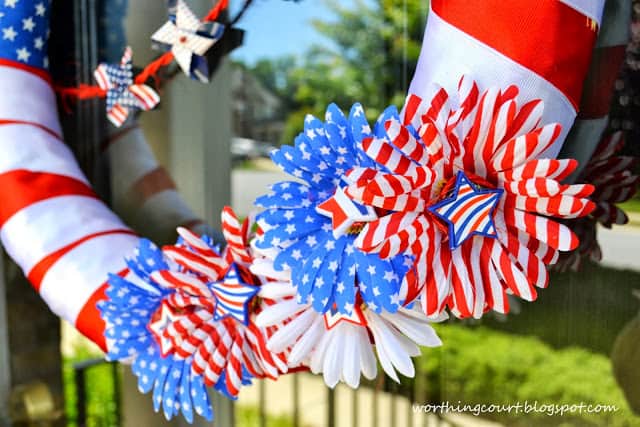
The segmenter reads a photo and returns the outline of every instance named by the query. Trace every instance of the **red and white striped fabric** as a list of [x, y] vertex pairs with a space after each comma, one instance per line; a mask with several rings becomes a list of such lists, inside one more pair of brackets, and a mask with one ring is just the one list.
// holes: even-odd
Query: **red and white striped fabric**
[[543, 123], [557, 122], [562, 126], [561, 135], [541, 157], [556, 157], [575, 118], [580, 100], [583, 82], [586, 75], [601, 19], [604, 0], [550, 0], [540, 1], [518, 0], [432, 0], [421, 54], [409, 92], [430, 100], [434, 94], [432, 84], [437, 84], [450, 93], [456, 92], [459, 79], [465, 74], [477, 81], [482, 90], [492, 86], [503, 87], [516, 83], [520, 89], [520, 100], [541, 99], [544, 103]]
[[608, 119], [615, 83], [621, 69], [629, 39], [631, 14], [631, 0], [607, 1], [604, 12], [602, 27], [595, 46], [591, 63], [583, 88], [583, 93], [577, 118], [561, 153], [562, 157], [574, 158], [579, 161], [579, 166], [571, 177], [578, 177], [596, 149], [608, 124]]
[[124, 258], [136, 247], [138, 239], [98, 198], [78, 166], [74, 156], [62, 140], [54, 92], [46, 72], [5, 61], [0, 66], [0, 90], [3, 95], [0, 101], [0, 142], [3, 151], [0, 157], [0, 188], [2, 192], [0, 207], [0, 237], [7, 252], [21, 268], [54, 313], [67, 320], [104, 349], [104, 325], [95, 306], [97, 300], [101, 299], [108, 272], [122, 272], [125, 268]]
[[135, 120], [131, 120], [119, 128], [111, 128], [111, 133], [103, 148], [111, 165], [118, 165], [111, 177], [111, 192], [114, 211], [142, 235], [146, 236], [157, 242], [174, 242], [176, 225], [187, 228], [199, 234], [212, 234], [212, 230], [194, 212], [177, 190], [175, 183], [165, 168], [158, 163], [148, 143], [144, 133]]

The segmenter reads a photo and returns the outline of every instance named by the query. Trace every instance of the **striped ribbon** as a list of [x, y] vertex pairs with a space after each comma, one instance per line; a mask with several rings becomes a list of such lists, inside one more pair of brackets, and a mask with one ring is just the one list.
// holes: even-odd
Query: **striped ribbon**
[[505, 87], [511, 84], [518, 84], [523, 100], [542, 99], [546, 105], [541, 123], [559, 122], [562, 126], [562, 132], [556, 143], [543, 153], [542, 157], [556, 157], [575, 118], [580, 100], [583, 82], [586, 76], [601, 17], [604, 0], [544, 0], [533, 2], [526, 0], [503, 1], [499, 0], [432, 0], [423, 46], [416, 71], [409, 91], [425, 99], [433, 98], [432, 83], [437, 83], [450, 93], [455, 93], [460, 76], [466, 74], [478, 82], [482, 89], [492, 86]]
[[593, 56], [585, 82], [578, 115], [561, 153], [562, 157], [573, 158], [579, 161], [579, 166], [572, 175], [573, 178], [579, 176], [596, 150], [608, 123], [608, 116], [614, 91], [614, 86], [624, 60], [626, 48], [629, 38], [631, 14], [631, 0], [608, 1], [604, 11], [602, 28], [593, 51]]
[[0, 187], [3, 201], [0, 205], [0, 237], [7, 252], [21, 268], [54, 313], [67, 320], [88, 337], [105, 349], [104, 325], [94, 304], [103, 297], [107, 273], [125, 271], [124, 257], [136, 246], [138, 239], [97, 197], [79, 168], [72, 153], [62, 140], [54, 92], [48, 79], [43, 78], [42, 71], [4, 61], [0, 66], [0, 89], [3, 95], [0, 105], [0, 140], [4, 149], [0, 160]]

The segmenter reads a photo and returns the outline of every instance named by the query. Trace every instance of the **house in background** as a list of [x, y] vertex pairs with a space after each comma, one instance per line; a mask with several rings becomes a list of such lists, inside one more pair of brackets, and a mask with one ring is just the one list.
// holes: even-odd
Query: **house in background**
[[[282, 101], [255, 78], [249, 71], [238, 65], [233, 65], [231, 74], [232, 110], [232, 130], [235, 137], [256, 141], [257, 145], [278, 145], [284, 128], [284, 122], [281, 111], [282, 107]], [[258, 151], [266, 151], [261, 149]]]

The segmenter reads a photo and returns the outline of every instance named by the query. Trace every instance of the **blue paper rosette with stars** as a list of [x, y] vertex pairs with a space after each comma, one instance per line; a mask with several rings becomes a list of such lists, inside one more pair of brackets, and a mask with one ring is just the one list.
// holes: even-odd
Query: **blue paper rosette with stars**
[[336, 105], [330, 105], [326, 112], [325, 123], [311, 116], [306, 118], [303, 132], [296, 138], [294, 146], [285, 146], [272, 153], [272, 159], [280, 168], [298, 180], [277, 183], [271, 187], [271, 192], [256, 199], [256, 205], [267, 209], [257, 216], [259, 225], [264, 229], [264, 234], [255, 244], [260, 249], [274, 249], [278, 254], [273, 262], [276, 270], [291, 270], [291, 282], [296, 289], [298, 303], [310, 303], [317, 312], [322, 313], [332, 310], [342, 314], [351, 315], [359, 301], [372, 311], [395, 313], [402, 304], [401, 287], [412, 260], [403, 254], [383, 261], [377, 254], [368, 254], [358, 249], [354, 243], [364, 225], [378, 217], [379, 211], [355, 202], [345, 195], [344, 189], [350, 184], [345, 174], [353, 167], [376, 167], [374, 163], [361, 150], [361, 141], [384, 135], [383, 124], [386, 116], [393, 110], [386, 110], [371, 130], [361, 105], [355, 104], [347, 118]]
[[235, 400], [241, 387], [250, 383], [251, 378], [276, 378], [288, 370], [284, 355], [268, 352], [265, 341], [273, 331], [257, 327], [254, 322], [255, 315], [260, 311], [262, 301], [255, 297], [260, 288], [260, 280], [249, 272], [251, 256], [248, 246], [248, 226], [242, 227], [230, 208], [223, 211], [223, 230], [229, 244], [222, 254], [207, 235], [200, 237], [185, 229], [178, 229], [181, 236], [177, 244], [160, 248], [143, 238], [133, 257], [127, 261], [130, 272], [124, 277], [110, 276], [107, 300], [98, 304], [106, 324], [105, 335], [109, 343], [108, 359], [132, 362], [132, 371], [137, 376], [139, 390], [144, 393], [152, 392], [155, 411], [162, 409], [167, 420], [180, 413], [191, 423], [195, 413], [212, 420], [213, 414], [206, 387], [210, 387]]

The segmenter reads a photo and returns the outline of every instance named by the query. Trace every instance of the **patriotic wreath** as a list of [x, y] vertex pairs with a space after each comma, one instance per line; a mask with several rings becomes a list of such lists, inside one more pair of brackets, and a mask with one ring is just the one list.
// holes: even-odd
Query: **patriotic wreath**
[[[254, 378], [278, 378], [284, 374], [306, 369], [322, 375], [330, 388], [341, 382], [358, 388], [361, 375], [371, 380], [377, 373], [377, 362], [390, 378], [415, 375], [411, 358], [420, 354], [420, 346], [442, 345], [430, 323], [452, 316], [481, 318], [486, 311], [509, 312], [508, 295], [532, 301], [548, 283], [547, 265], [557, 262], [560, 253], [577, 248], [580, 235], [585, 235], [578, 256], [598, 256], [594, 224], [624, 223], [624, 215], [614, 204], [629, 198], [640, 180], [629, 171], [632, 160], [615, 155], [621, 143], [617, 135], [603, 142], [581, 178], [586, 184], [569, 185], [561, 182], [575, 170], [577, 161], [540, 158], [562, 135], [560, 127], [545, 115], [550, 110], [560, 123], [570, 123], [575, 116], [575, 89], [570, 81], [582, 81], [588, 64], [584, 61], [566, 82], [543, 67], [546, 62], [509, 56], [504, 47], [470, 22], [456, 16], [464, 2], [434, 0], [426, 40], [439, 42], [448, 30], [455, 49], [471, 52], [468, 42], [486, 42], [502, 69], [531, 65], [525, 78], [520, 67], [501, 73], [472, 70], [482, 84], [463, 76], [453, 97], [451, 80], [461, 65], [453, 60], [431, 62], [417, 74], [417, 89], [423, 76], [443, 85], [428, 96], [420, 89], [409, 95], [401, 111], [388, 107], [371, 127], [360, 104], [354, 105], [347, 117], [335, 104], [328, 107], [324, 122], [309, 115], [295, 144], [273, 152], [273, 161], [294, 178], [277, 184], [255, 202], [265, 210], [241, 223], [229, 207], [222, 214], [225, 249], [217, 247], [210, 238], [180, 227], [177, 244], [161, 247], [138, 237], [98, 199], [63, 141], [45, 54], [49, 3], [5, 1], [0, 69], [0, 136], [4, 150], [0, 168], [1, 187], [11, 191], [0, 206], [0, 236], [5, 247], [53, 310], [104, 347], [108, 358], [130, 364], [142, 393], [152, 392], [154, 408], [169, 418], [181, 414], [190, 422], [196, 413], [209, 419], [213, 417], [207, 386], [232, 399]], [[206, 53], [222, 36], [226, 25], [216, 20], [229, 3], [222, 0], [200, 21], [181, 0], [169, 1], [169, 20], [151, 38], [164, 53], [135, 77], [129, 48], [119, 64], [101, 64], [94, 74], [99, 85], [57, 89], [61, 96], [106, 97], [108, 119], [118, 126], [135, 110], [154, 108], [160, 98], [147, 81], [174, 60], [185, 74], [201, 82], [208, 79]], [[584, 35], [575, 52], [553, 52], [551, 63], [586, 57], [595, 40], [594, 25], [584, 26], [585, 13], [594, 24], [600, 19], [596, 6], [580, 11], [560, 2], [565, 25]], [[537, 87], [548, 104], [529, 95]], [[567, 265], [576, 266], [576, 258], [567, 258]], [[438, 19], [451, 20], [449, 29]], [[478, 9], [492, 9], [489, 1]], [[465, 31], [474, 37], [458, 38]]]

